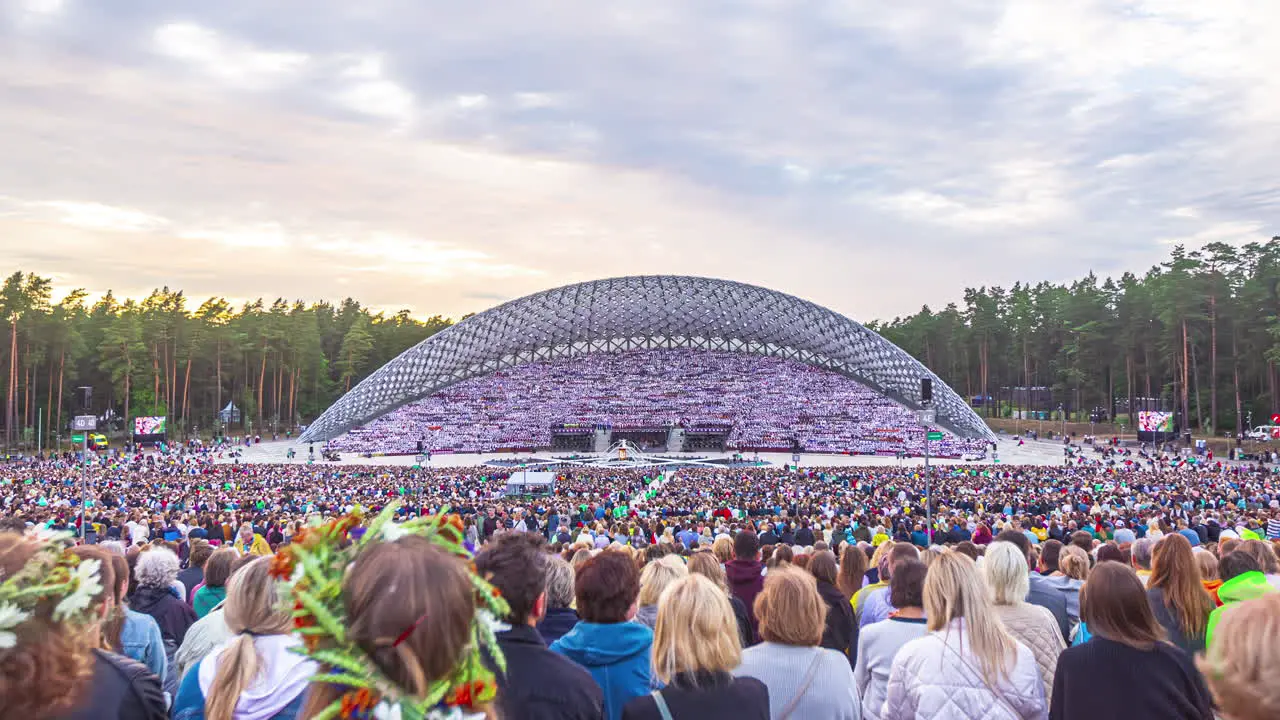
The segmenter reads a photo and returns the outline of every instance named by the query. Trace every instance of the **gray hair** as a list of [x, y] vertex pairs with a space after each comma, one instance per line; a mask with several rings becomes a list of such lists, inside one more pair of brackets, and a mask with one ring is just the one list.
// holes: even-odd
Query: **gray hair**
[[122, 541], [110, 540], [98, 544], [101, 548], [115, 554], [119, 555], [123, 557], [127, 555], [126, 549]]
[[551, 556], [546, 566], [546, 603], [548, 608], [569, 608], [574, 600], [574, 571], [571, 565], [559, 556]]
[[993, 602], [998, 605], [1016, 605], [1024, 600], [1029, 590], [1029, 578], [1026, 557], [1018, 546], [1009, 542], [998, 541], [990, 544], [983, 558], [982, 569], [992, 594]]
[[171, 551], [166, 548], [154, 548], [148, 551], [140, 553], [136, 563], [135, 576], [139, 587], [151, 587], [166, 588], [173, 583], [177, 576], [180, 565], [177, 556]]
[[1154, 540], [1147, 538], [1142, 538], [1135, 541], [1131, 548], [1131, 558], [1134, 564], [1142, 569], [1147, 570], [1151, 569]]

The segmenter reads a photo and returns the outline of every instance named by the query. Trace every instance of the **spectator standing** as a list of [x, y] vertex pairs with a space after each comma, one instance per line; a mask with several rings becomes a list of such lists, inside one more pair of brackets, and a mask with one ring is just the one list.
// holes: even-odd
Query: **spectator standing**
[[133, 610], [126, 605], [129, 587], [128, 564], [123, 555], [111, 551], [105, 556], [104, 563], [110, 561], [114, 578], [113, 606], [116, 610], [104, 626], [106, 642], [109, 648], [144, 665], [162, 682], [171, 670], [168, 665], [162, 635], [156, 621], [148, 615]]
[[238, 557], [235, 551], [230, 549], [222, 549], [213, 553], [206, 562], [204, 577], [204, 585], [194, 592], [193, 603], [193, 609], [198, 619], [206, 616], [209, 612], [226, 598], [227, 592], [226, 585], [230, 578], [232, 570]]
[[1272, 593], [1243, 602], [1221, 621], [1217, 628], [1215, 642], [1198, 662], [1223, 716], [1235, 720], [1270, 720], [1280, 716], [1280, 658], [1276, 655], [1280, 647], [1280, 594]]
[[477, 572], [488, 580], [505, 598], [510, 608], [506, 622], [511, 628], [497, 633], [497, 642], [506, 660], [506, 671], [496, 673], [498, 685], [497, 708], [501, 718], [533, 720], [599, 720], [603, 711], [603, 696], [600, 688], [587, 671], [564, 656], [550, 651], [535, 627], [545, 617], [547, 605], [547, 568], [551, 560], [541, 534], [529, 533], [505, 533], [486, 546], [475, 558]]
[[1209, 615], [1215, 609], [1215, 603], [1204, 587], [1190, 542], [1181, 533], [1172, 533], [1163, 538], [1154, 548], [1152, 560], [1152, 572], [1147, 582], [1148, 596], [1154, 615], [1173, 644], [1193, 655], [1203, 651]]
[[1219, 562], [1219, 575], [1224, 580], [1218, 591], [1218, 597], [1224, 603], [1210, 614], [1206, 630], [1206, 646], [1211, 648], [1215, 627], [1236, 604], [1276, 592], [1263, 573], [1257, 559], [1244, 550], [1237, 550], [1224, 555]]
[[[197, 619], [191, 607], [170, 592], [170, 586], [176, 577], [179, 567], [178, 559], [174, 553], [164, 547], [155, 547], [138, 555], [135, 571], [138, 587], [130, 601], [133, 608], [152, 617], [159, 627], [164, 644], [167, 665], [172, 666], [177, 649], [182, 643], [187, 630]], [[167, 694], [175, 695], [178, 688], [178, 679], [175, 673], [167, 673], [164, 684]]]
[[769, 573], [754, 606], [762, 643], [744, 651], [741, 665], [734, 671], [734, 675], [757, 678], [769, 688], [770, 717], [774, 720], [816, 718], [836, 720], [859, 720], [860, 708], [853, 687], [853, 675], [847, 658], [836, 651], [819, 647], [825, 627], [826, 606], [818, 592], [816, 580], [806, 571], [790, 566], [780, 566]]
[[742, 652], [737, 636], [736, 624], [727, 595], [709, 578], [694, 574], [677, 579], [665, 590], [660, 601], [653, 646], [652, 664], [655, 677], [665, 687], [630, 701], [624, 709], [622, 720], [768, 720], [770, 711], [768, 690], [758, 679], [747, 677], [735, 677], [729, 672], [739, 665]]
[[688, 575], [688, 568], [678, 555], [668, 555], [645, 565], [640, 574], [640, 589], [638, 599], [639, 606], [635, 617], [636, 621], [645, 625], [651, 629], [655, 627], [658, 611], [658, 601], [664, 590], [677, 580]]
[[[1035, 564], [1032, 560], [1032, 546], [1025, 534], [1012, 530], [1006, 530], [997, 535], [994, 542], [1010, 542], [1019, 547], [1027, 560], [1029, 587], [1026, 602], [1044, 607], [1050, 611], [1057, 622], [1064, 641], [1070, 638], [1071, 628], [1067, 610], [1067, 599], [1062, 590], [1034, 571]], [[1075, 533], [1079, 535], [1088, 533]]]
[[837, 587], [838, 575], [838, 568], [835, 554], [829, 550], [823, 550], [815, 553], [806, 569], [816, 578], [818, 591], [828, 609], [826, 616], [826, 625], [821, 643], [822, 647], [838, 651], [847, 657], [852, 667], [856, 661], [858, 627], [853, 616], [850, 598]]
[[730, 593], [724, 568], [713, 553], [708, 551], [695, 552], [689, 559], [688, 568], [690, 573], [703, 575], [709, 579], [726, 594], [731, 606], [737, 625], [740, 644], [743, 648], [748, 647], [752, 636], [749, 617], [746, 607], [740, 599]]
[[185, 602], [192, 603], [196, 589], [204, 580], [204, 566], [213, 553], [213, 548], [205, 540], [192, 540], [190, 546], [190, 553], [188, 559], [187, 567], [179, 572], [177, 579], [182, 584], [186, 591]]
[[754, 609], [755, 598], [762, 591], [764, 583], [764, 565], [759, 561], [760, 549], [760, 539], [751, 531], [740, 531], [734, 539], [733, 546], [734, 558], [725, 564], [725, 571], [731, 593], [746, 606], [751, 629], [751, 644], [755, 643], [758, 636], [758, 621]]
[[1045, 688], [1046, 699], [1050, 699], [1057, 658], [1066, 646], [1053, 615], [1045, 608], [1025, 602], [1030, 578], [1025, 571], [1025, 561], [1019, 548], [1011, 543], [997, 542], [990, 545], [983, 561], [982, 570], [993, 597], [995, 614], [1014, 638], [1032, 651]]
[[567, 561], [558, 556], [551, 555], [546, 565], [546, 615], [537, 623], [537, 629], [546, 644], [550, 645], [572, 629], [579, 620], [577, 612], [571, 607], [574, 600], [574, 571]]
[[1034, 720], [1046, 717], [1044, 690], [1032, 651], [1009, 635], [994, 612], [986, 587], [974, 561], [960, 553], [948, 552], [935, 559], [928, 571], [923, 593], [929, 634], [904, 644], [893, 661], [881, 720], [923, 720], [936, 717]]
[[625, 706], [632, 698], [647, 694], [652, 688], [650, 657], [654, 632], [641, 623], [629, 622], [635, 616], [639, 582], [635, 564], [627, 552], [610, 549], [590, 559], [578, 570], [575, 589], [577, 610], [582, 619], [573, 629], [551, 645], [551, 650], [562, 654], [586, 668], [604, 693], [604, 716], [610, 720], [619, 720]]
[[859, 632], [854, 679], [864, 720], [879, 720], [882, 711], [892, 664], [899, 650], [907, 643], [927, 633], [925, 612], [923, 606], [923, 588], [927, 572], [926, 566], [921, 562], [908, 560], [900, 564], [890, 584], [891, 601], [897, 611], [884, 622], [871, 625]]
[[1126, 717], [1171, 720], [1213, 720], [1209, 691], [1189, 655], [1167, 642], [1164, 631], [1153, 614], [1143, 584], [1134, 570], [1118, 562], [1106, 561], [1094, 568], [1082, 591], [1081, 616], [1092, 636], [1088, 642], [1069, 648], [1060, 655], [1055, 676], [1050, 720], [1091, 720], [1116, 716], [1118, 711]]

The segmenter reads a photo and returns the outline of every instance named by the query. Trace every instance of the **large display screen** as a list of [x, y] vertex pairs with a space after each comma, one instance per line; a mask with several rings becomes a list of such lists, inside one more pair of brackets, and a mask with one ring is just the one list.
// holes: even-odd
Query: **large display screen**
[[1138, 425], [1139, 432], [1160, 433], [1171, 433], [1175, 432], [1174, 423], [1174, 414], [1171, 412], [1153, 411], [1140, 411], [1138, 414]]
[[142, 436], [166, 435], [166, 418], [162, 416], [153, 417], [148, 415], [147, 417], [136, 417], [134, 420], [134, 434]]

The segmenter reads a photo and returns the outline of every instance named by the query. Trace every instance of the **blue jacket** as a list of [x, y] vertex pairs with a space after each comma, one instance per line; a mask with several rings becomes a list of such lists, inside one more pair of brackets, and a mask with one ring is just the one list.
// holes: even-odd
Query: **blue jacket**
[[651, 676], [650, 655], [654, 635], [649, 628], [639, 623], [631, 622], [600, 624], [581, 621], [570, 631], [550, 646], [551, 650], [563, 654], [586, 669], [603, 691], [605, 716], [609, 720], [620, 720], [623, 709], [630, 699], [647, 694], [656, 687]]
[[121, 634], [121, 654], [143, 664], [159, 679], [163, 682], [167, 671], [167, 661], [163, 639], [159, 626], [152, 616], [126, 608], [126, 615]]

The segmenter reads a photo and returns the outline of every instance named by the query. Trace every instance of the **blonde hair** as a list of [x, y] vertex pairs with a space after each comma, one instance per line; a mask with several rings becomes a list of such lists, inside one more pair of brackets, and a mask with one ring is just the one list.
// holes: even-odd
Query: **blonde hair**
[[929, 568], [923, 591], [924, 606], [928, 620], [927, 629], [934, 632], [944, 629], [953, 619], [962, 619], [971, 652], [978, 658], [983, 679], [989, 684], [994, 685], [1006, 679], [1016, 657], [1018, 643], [1008, 633], [994, 612], [986, 587], [973, 560], [960, 553], [950, 552], [938, 557]]
[[662, 593], [654, 633], [652, 652], [653, 673], [663, 684], [670, 684], [677, 673], [701, 671], [731, 671], [741, 663], [741, 651], [737, 622], [727, 595], [710, 578], [693, 573], [677, 579]]
[[279, 635], [288, 633], [292, 626], [291, 616], [281, 603], [277, 584], [268, 575], [272, 559], [263, 557], [252, 561], [235, 573], [228, 582], [224, 621], [235, 637], [231, 644], [218, 656], [218, 667], [206, 701], [206, 717], [210, 720], [231, 720], [241, 694], [251, 686], [262, 670], [262, 659], [255, 648], [254, 637], [261, 635]]
[[770, 571], [765, 579], [763, 589], [754, 601], [754, 612], [758, 620], [760, 636], [766, 641], [796, 646], [815, 646], [820, 643], [824, 630], [828, 608], [817, 591], [816, 579], [806, 571], [790, 565], [784, 565]]
[[734, 558], [734, 546], [733, 541], [728, 535], [721, 535], [714, 540], [712, 546], [712, 551], [719, 562], [723, 564]]
[[660, 559], [645, 565], [640, 574], [640, 589], [637, 603], [642, 606], [657, 605], [664, 590], [675, 581], [687, 576], [689, 572], [683, 561], [676, 555], [667, 555]]
[[1078, 546], [1072, 544], [1063, 546], [1059, 559], [1058, 568], [1066, 577], [1083, 581], [1087, 579], [1090, 568], [1090, 562], [1088, 554]]
[[1280, 716], [1280, 594], [1270, 593], [1231, 607], [1214, 630], [1213, 642], [1197, 663], [1225, 717], [1241, 720], [1266, 720]]
[[1019, 547], [1009, 542], [994, 542], [988, 548], [983, 561], [982, 570], [991, 592], [995, 605], [1016, 605], [1024, 601], [1029, 589], [1029, 580], [1026, 557]]
[[695, 553], [688, 558], [688, 569], [690, 574], [698, 574], [708, 578], [725, 592], [729, 592], [726, 573], [723, 567], [712, 552], [703, 550]]

